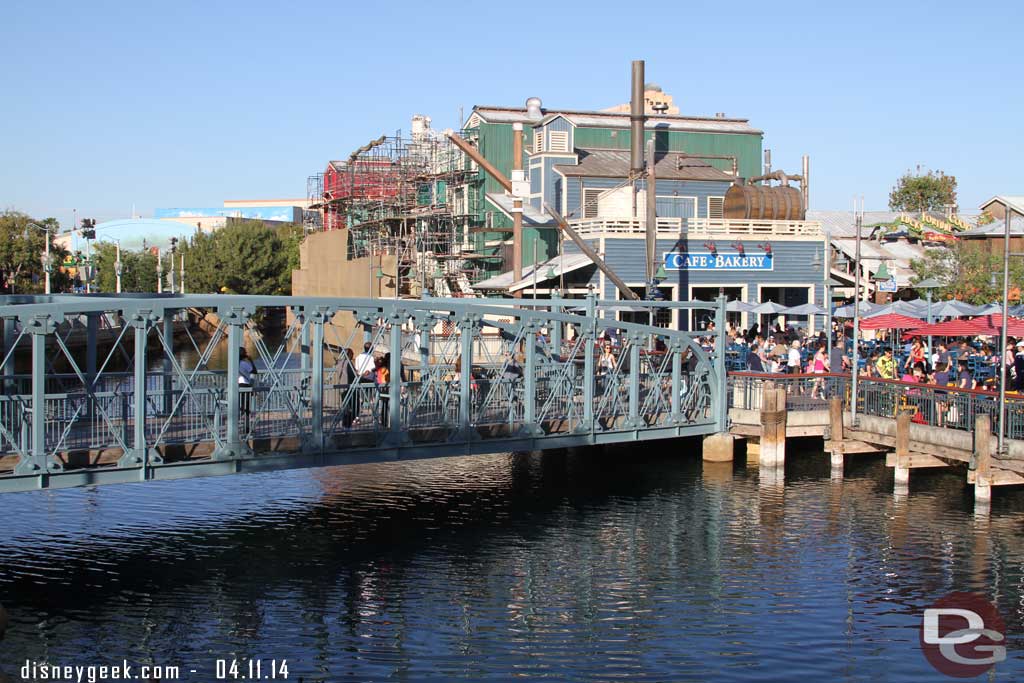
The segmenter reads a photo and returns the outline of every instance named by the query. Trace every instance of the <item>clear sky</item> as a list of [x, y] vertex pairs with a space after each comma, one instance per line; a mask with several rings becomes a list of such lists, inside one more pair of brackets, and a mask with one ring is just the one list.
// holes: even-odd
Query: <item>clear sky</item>
[[893, 180], [918, 164], [958, 176], [962, 211], [997, 193], [1024, 193], [1023, 51], [1018, 35], [1024, 23], [1024, 2], [808, 2], [522, 3], [513, 17], [507, 2], [186, 2], [12, 2], [0, 4], [3, 105], [0, 110], [0, 206], [70, 222], [73, 211], [102, 220], [174, 206], [220, 206], [224, 199], [304, 197], [306, 177], [382, 133], [408, 129], [412, 113], [429, 114], [437, 128], [457, 125], [458, 110], [478, 104], [521, 105], [529, 95], [540, 96], [548, 108], [597, 109], [628, 101], [630, 59], [646, 59], [648, 77], [674, 96], [683, 114], [743, 116], [764, 132], [776, 168], [798, 170], [802, 153], [812, 156], [812, 209], [849, 209], [854, 195], [865, 195], [867, 208], [884, 209]]

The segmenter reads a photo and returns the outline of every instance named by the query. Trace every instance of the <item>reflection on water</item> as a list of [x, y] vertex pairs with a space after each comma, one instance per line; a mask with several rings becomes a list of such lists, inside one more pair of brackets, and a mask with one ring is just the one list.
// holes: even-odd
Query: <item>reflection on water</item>
[[984, 592], [995, 599], [1010, 629], [1010, 660], [998, 667], [995, 680], [1020, 679], [1021, 660], [1024, 494], [999, 490], [988, 518], [975, 518], [961, 473], [915, 472], [910, 496], [894, 498], [891, 475], [876, 458], [855, 461], [843, 481], [830, 480], [828, 456], [818, 453], [792, 457], [784, 480], [762, 480], [755, 469], [704, 468], [678, 443], [661, 447], [585, 450], [563, 453], [481, 456], [3, 496], [8, 523], [0, 535], [0, 598], [13, 617], [0, 665], [9, 675], [25, 657], [74, 664], [128, 661], [177, 664], [200, 671], [192, 680], [211, 680], [216, 657], [288, 658], [293, 680], [449, 679], [700, 680], [936, 680], [916, 645], [922, 607], [953, 589]]

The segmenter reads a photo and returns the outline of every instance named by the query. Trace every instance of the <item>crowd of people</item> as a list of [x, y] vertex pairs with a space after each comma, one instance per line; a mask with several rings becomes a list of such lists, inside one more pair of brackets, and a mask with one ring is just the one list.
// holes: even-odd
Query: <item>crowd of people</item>
[[[1024, 392], [1024, 339], [1009, 339], [1002, 355], [998, 354], [986, 338], [936, 339], [930, 354], [924, 340], [918, 336], [897, 343], [895, 353], [893, 346], [875, 342], [861, 344], [858, 364], [860, 377], [930, 384], [975, 390], [998, 389], [999, 381], [1006, 381], [1008, 391]], [[765, 337], [755, 324], [750, 330], [740, 330], [730, 325], [727, 329], [728, 348], [742, 351], [744, 370], [774, 374], [799, 374], [850, 373], [852, 368], [852, 341], [840, 324], [834, 323], [832, 336], [823, 332], [808, 336], [802, 329], [790, 327], [784, 330], [778, 325]]]

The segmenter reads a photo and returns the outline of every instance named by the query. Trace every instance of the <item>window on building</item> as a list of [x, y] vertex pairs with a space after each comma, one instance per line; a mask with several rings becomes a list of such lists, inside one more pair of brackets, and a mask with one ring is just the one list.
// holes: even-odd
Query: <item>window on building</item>
[[538, 153], [544, 151], [543, 146], [544, 138], [544, 134], [543, 130], [538, 130], [534, 132], [534, 151]]
[[556, 152], [569, 152], [569, 133], [566, 131], [550, 131], [550, 147], [549, 151]]
[[707, 214], [710, 219], [724, 219], [724, 197], [707, 197]]
[[583, 218], [594, 218], [598, 217], [598, 197], [605, 191], [602, 189], [583, 189], [583, 209], [582, 214]]

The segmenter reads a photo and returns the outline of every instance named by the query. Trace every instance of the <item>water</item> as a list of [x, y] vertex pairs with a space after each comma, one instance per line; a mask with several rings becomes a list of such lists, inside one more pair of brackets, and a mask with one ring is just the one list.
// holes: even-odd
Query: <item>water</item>
[[692, 455], [697, 445], [468, 457], [2, 496], [6, 522], [0, 534], [0, 598], [13, 618], [0, 657], [0, 668], [13, 677], [26, 658], [62, 664], [155, 663], [182, 666], [184, 680], [214, 681], [216, 659], [239, 657], [288, 659], [290, 680], [574, 680], [899, 681], [940, 680], [917, 648], [922, 608], [953, 589], [979, 591], [994, 598], [1009, 628], [1009, 659], [997, 667], [993, 680], [1018, 680], [1023, 673], [1021, 584], [1024, 579], [1024, 493], [998, 488], [990, 516], [977, 518], [961, 472], [914, 471], [910, 496], [893, 497], [891, 473], [876, 458], [857, 459], [842, 482], [830, 481], [828, 459], [821, 453], [790, 454], [785, 484], [761, 481], [756, 468], [705, 469]]

